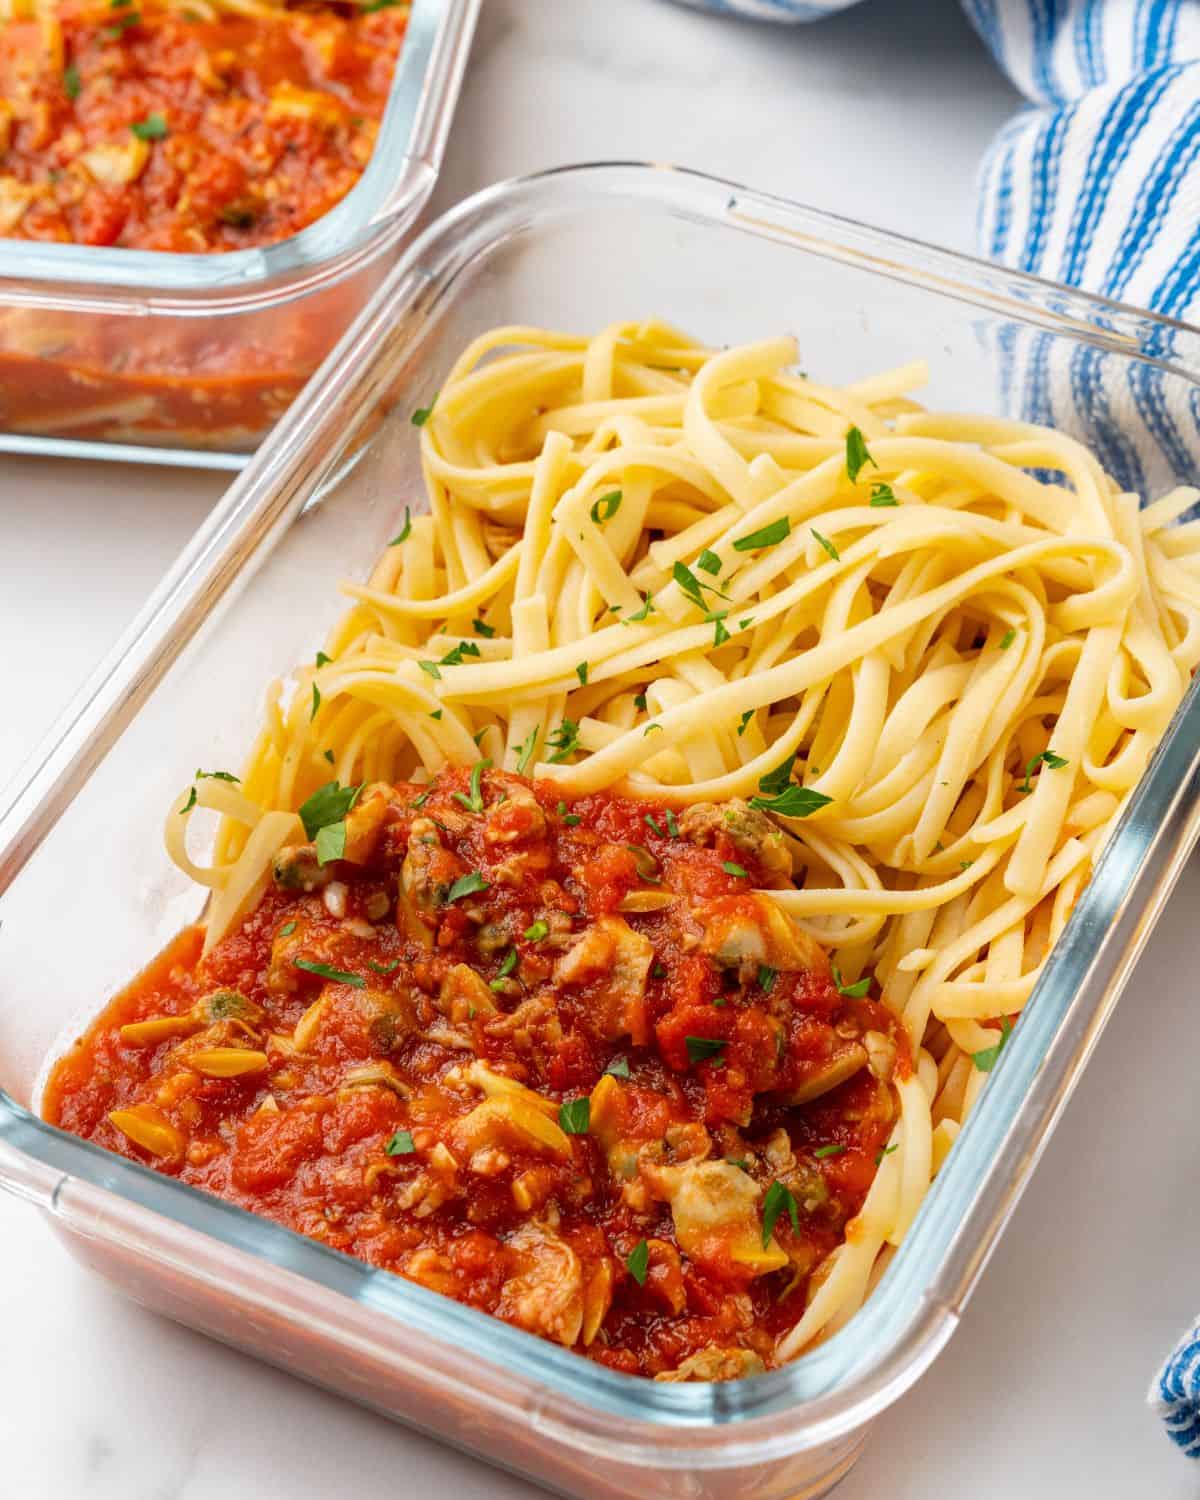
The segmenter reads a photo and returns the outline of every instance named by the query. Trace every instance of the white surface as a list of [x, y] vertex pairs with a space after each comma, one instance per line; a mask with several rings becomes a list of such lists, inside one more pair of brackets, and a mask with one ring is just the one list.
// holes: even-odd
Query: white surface
[[[1087, 1496], [1091, 1500], [1171, 1500], [1196, 1493], [1198, 1474], [1175, 1455], [1140, 1403], [1150, 1372], [1200, 1298], [1200, 1196], [1197, 1192], [1190, 914], [1200, 893], [1200, 871], [1192, 866], [952, 1344], [924, 1381], [880, 1422], [864, 1459], [839, 1492], [840, 1500], [921, 1500], [960, 1493], [976, 1500]], [[974, 167], [988, 140], [1017, 103], [949, 0], [877, 0], [822, 26], [778, 31], [705, 18], [654, 0], [488, 0], [437, 207], [504, 176], [570, 160], [634, 157], [676, 160], [953, 246], [970, 249]], [[6, 1352], [0, 1382], [2, 1500], [254, 1500], [353, 1494], [356, 1500], [414, 1500], [437, 1490], [458, 1500], [508, 1500], [534, 1490], [140, 1311], [74, 1266], [31, 1209], [0, 1199], [0, 1317]], [[225, 486], [222, 476], [0, 458], [0, 618], [5, 707], [0, 713], [0, 783], [11, 776]]]

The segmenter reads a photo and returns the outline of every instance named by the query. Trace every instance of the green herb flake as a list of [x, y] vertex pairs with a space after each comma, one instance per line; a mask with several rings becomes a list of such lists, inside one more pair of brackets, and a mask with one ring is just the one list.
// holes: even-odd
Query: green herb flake
[[651, 814], [648, 813], [644, 815], [644, 821], [654, 834], [661, 838], [666, 836], [663, 829], [659, 825]]
[[559, 1123], [563, 1131], [569, 1135], [584, 1135], [588, 1132], [590, 1117], [590, 1099], [585, 1095], [572, 1100], [563, 1102], [559, 1110]]
[[770, 1185], [765, 1195], [763, 1207], [762, 1244], [765, 1250], [769, 1245], [780, 1214], [786, 1210], [794, 1231], [799, 1232], [799, 1211], [795, 1197], [787, 1187], [776, 1179]]
[[422, 427], [427, 423], [435, 408], [438, 393], [435, 394], [427, 407], [418, 408], [412, 413], [411, 420], [413, 426]]
[[431, 660], [421, 660], [417, 662], [420, 669], [436, 680], [441, 678], [441, 674], [440, 669], [437, 663]]
[[446, 904], [452, 904], [465, 897], [487, 890], [490, 884], [479, 872], [472, 872], [458, 878], [451, 886], [446, 897]]
[[649, 1250], [647, 1241], [643, 1237], [625, 1259], [626, 1268], [639, 1287], [644, 1287], [647, 1279], [649, 1263]]
[[743, 735], [750, 721], [754, 717], [755, 710], [751, 709], [745, 711], [741, 716], [737, 730], [738, 737]]
[[428, 716], [435, 721], [441, 721], [443, 717], [443, 710], [439, 707], [436, 711], [430, 711]]
[[312, 698], [310, 712], [310, 722], [314, 719], [320, 707], [321, 701], [321, 694], [319, 689], [315, 682], [312, 685]]
[[549, 925], [545, 920], [539, 919], [532, 924], [525, 930], [524, 937], [531, 942], [539, 942], [549, 934]]
[[663, 726], [658, 723], [652, 723], [647, 725], [643, 732], [643, 738], [655, 731], [662, 732]]
[[656, 608], [653, 602], [653, 595], [648, 594], [643, 597], [642, 609], [627, 617], [622, 623], [627, 624], [648, 620], [650, 614], [656, 612]]
[[651, 970], [652, 977], [660, 980], [666, 977], [668, 972], [665, 966], [660, 963], [656, 963]]
[[586, 686], [588, 681], [589, 664], [585, 661], [578, 664], [575, 669], [576, 674], [580, 682], [581, 686]]
[[319, 866], [344, 858], [346, 838], [346, 826], [344, 821], [327, 825], [318, 831], [314, 842]]
[[565, 801], [560, 800], [557, 805], [556, 811], [564, 824], [571, 827], [578, 826], [582, 820], [580, 816], [569, 812]]
[[482, 791], [482, 778], [484, 771], [491, 766], [491, 760], [482, 760], [475, 763], [471, 771], [469, 795], [457, 792], [452, 794], [453, 798], [469, 811], [480, 816], [485, 809]]
[[566, 762], [579, 748], [579, 727], [576, 722], [564, 718], [558, 728], [546, 737], [546, 744], [556, 752], [548, 759], [552, 765]]
[[704, 612], [706, 608], [701, 591], [702, 585], [688, 567], [682, 561], [676, 561], [673, 566], [673, 578], [688, 599]]
[[734, 551], [745, 552], [769, 548], [777, 545], [788, 537], [791, 531], [791, 523], [789, 518], [785, 516], [743, 537], [736, 539], [732, 544]]
[[604, 1070], [605, 1074], [627, 1080], [630, 1076], [630, 1067], [627, 1058], [621, 1057], [612, 1060]]
[[411, 512], [410, 507], [405, 506], [405, 514], [404, 523], [400, 532], [387, 544], [390, 546], [396, 546], [401, 544], [408, 538], [412, 531]]
[[194, 785], [190, 787], [188, 800], [180, 810], [180, 816], [190, 812], [197, 802], [197, 793]]
[[810, 528], [811, 534], [817, 541], [833, 561], [840, 561], [840, 555], [835, 545], [826, 537], [815, 528]]
[[290, 936], [296, 930], [297, 924], [296, 920], [291, 920], [279, 929], [278, 935], [282, 937]]
[[[168, 133], [167, 123], [163, 115], [159, 112], [152, 112], [142, 121], [132, 123], [129, 128], [138, 139], [145, 141], [164, 139]], [[130, 17], [131, 25], [135, 19]]]
[[1016, 638], [1016, 633], [1015, 629], [1010, 627], [1006, 630], [999, 643], [999, 650], [1008, 650], [1014, 642]]
[[718, 575], [721, 568], [721, 561], [717, 554], [706, 548], [699, 555], [696, 561], [696, 567], [712, 576]]
[[991, 1071], [1004, 1048], [1013, 1029], [1013, 1024], [1006, 1015], [1001, 1020], [1000, 1040], [994, 1045], [973, 1054], [973, 1062], [980, 1071], [987, 1072]]
[[335, 780], [324, 785], [311, 795], [299, 808], [299, 814], [308, 839], [314, 839], [320, 830], [330, 825], [342, 822], [355, 804], [366, 783], [343, 787]]
[[724, 1160], [727, 1164], [732, 1165], [748, 1173], [750, 1170], [750, 1165], [748, 1159], [741, 1158], [725, 1157]]
[[407, 1130], [397, 1130], [386, 1145], [386, 1154], [393, 1156], [406, 1155], [415, 1153], [416, 1149], [411, 1132]]
[[730, 633], [724, 623], [728, 611], [712, 612], [707, 618], [714, 623], [714, 649], [720, 647], [731, 639]]
[[871, 977], [867, 976], [850, 985], [844, 985], [838, 966], [832, 965], [832, 971], [837, 991], [841, 996], [857, 999], [863, 998], [869, 993]]
[[634, 705], [636, 709], [643, 712], [647, 710], [648, 704], [645, 692], [634, 695]]
[[130, 12], [121, 17], [112, 25], [103, 29], [102, 36], [105, 40], [119, 40], [125, 31], [141, 22], [141, 15], [137, 12]]
[[673, 811], [668, 809], [665, 815], [665, 819], [667, 830], [670, 837], [675, 838], [680, 837], [680, 829], [675, 815]]
[[432, 787], [415, 796], [410, 807], [417, 809], [424, 807], [432, 794]]
[[721, 1059], [721, 1055], [727, 1044], [725, 1040], [699, 1037], [689, 1035], [684, 1038], [689, 1063], [693, 1064], [705, 1060]]
[[525, 739], [517, 749], [517, 774], [525, 775], [536, 749], [538, 731], [535, 725], [529, 732]]
[[516, 948], [510, 948], [501, 964], [496, 976], [490, 982], [490, 988], [496, 990], [500, 988], [504, 979], [513, 973], [517, 966], [518, 960], [518, 954]]
[[484, 638], [489, 639], [494, 638], [496, 634], [495, 628], [488, 624], [480, 618], [475, 618], [472, 622], [472, 627], [476, 634]]
[[878, 482], [872, 485], [869, 501], [869, 505], [876, 508], [889, 507], [894, 507], [899, 504], [890, 485], [884, 482]]
[[1049, 769], [1055, 770], [1064, 768], [1068, 765], [1069, 761], [1047, 750], [1035, 755], [1026, 763], [1023, 782], [1019, 784], [1017, 790], [1022, 793], [1027, 794], [1032, 792], [1032, 785], [1030, 779], [1034, 771], [1043, 764]]
[[790, 784], [777, 795], [770, 797], [756, 796], [749, 799], [751, 807], [786, 817], [800, 819], [808, 817], [830, 803], [834, 799], [811, 788]]
[[768, 797], [778, 796], [790, 786], [796, 756], [794, 752], [772, 770], [760, 778], [758, 785], [760, 793]]
[[226, 771], [215, 771], [207, 772], [197, 768], [194, 780], [214, 779], [233, 784], [240, 784], [240, 777]]
[[594, 523], [599, 525], [613, 517], [617, 512], [621, 504], [623, 496], [621, 490], [615, 490], [600, 497], [594, 502], [590, 509], [591, 518]]
[[894, 1143], [884, 1148], [877, 1153], [874, 1159], [876, 1167], [880, 1166], [885, 1158], [898, 1150], [898, 1143]]
[[820, 1159], [825, 1159], [837, 1156], [845, 1153], [848, 1148], [842, 1144], [829, 1144], [818, 1148], [813, 1153], [815, 1158]]
[[778, 971], [766, 965], [760, 965], [757, 976], [757, 982], [760, 989], [766, 994], [770, 994], [774, 989], [778, 976]]
[[867, 448], [865, 439], [860, 429], [852, 424], [846, 434], [846, 468], [849, 479], [852, 483], [856, 482], [861, 469], [868, 464], [878, 467]]
[[68, 98], [72, 100], [77, 99], [82, 89], [82, 81], [77, 66], [73, 63], [67, 66], [63, 76], [64, 90]]
[[721, 867], [724, 872], [732, 876], [744, 879], [748, 878], [748, 871], [741, 865], [731, 861], [723, 861]]
[[297, 958], [294, 962], [295, 967], [333, 982], [345, 984], [357, 988], [366, 988], [366, 980], [362, 977], [326, 964]]
[[373, 960], [368, 960], [368, 966], [374, 972], [381, 975], [388, 975], [395, 971], [400, 962], [399, 958], [395, 958], [388, 963], [381, 964]]

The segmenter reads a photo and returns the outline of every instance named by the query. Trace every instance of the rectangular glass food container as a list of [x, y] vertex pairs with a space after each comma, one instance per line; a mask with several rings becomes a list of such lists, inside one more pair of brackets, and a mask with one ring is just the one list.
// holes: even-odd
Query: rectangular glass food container
[[[1118, 380], [1145, 371], [1169, 411], [1197, 399], [1200, 333], [696, 174], [648, 165], [575, 168], [493, 188], [461, 206], [422, 235], [218, 507], [66, 717], [0, 821], [0, 1182], [45, 1209], [75, 1253], [143, 1303], [569, 1496], [773, 1500], [822, 1494], [853, 1464], [872, 1418], [913, 1383], [945, 1343], [1157, 916], [1200, 827], [1200, 695], [1190, 691], [907, 1239], [864, 1309], [842, 1332], [785, 1369], [726, 1385], [658, 1384], [615, 1373], [46, 1126], [35, 1115], [44, 1068], [106, 999], [200, 909], [196, 892], [161, 853], [164, 810], [196, 766], [234, 766], [249, 743], [269, 677], [313, 653], [338, 610], [337, 579], [363, 574], [421, 492], [413, 409], [428, 405], [456, 351], [488, 326], [525, 321], [591, 331], [617, 319], [666, 316], [714, 344], [789, 330], [799, 335], [804, 366], [837, 383], [923, 355], [931, 362], [930, 404], [1000, 414], [1023, 388], [1013, 372], [1033, 368], [1037, 400], [1086, 424], [1096, 412], [1050, 398], [1077, 353]], [[1158, 456], [1136, 435], [1153, 493], [1196, 476], [1185, 440]]]
[[372, 156], [355, 187], [339, 204], [303, 231], [275, 245], [217, 254], [181, 254], [0, 238], [0, 450], [236, 469], [280, 416], [386, 274], [436, 182], [481, 0], [415, 0]]

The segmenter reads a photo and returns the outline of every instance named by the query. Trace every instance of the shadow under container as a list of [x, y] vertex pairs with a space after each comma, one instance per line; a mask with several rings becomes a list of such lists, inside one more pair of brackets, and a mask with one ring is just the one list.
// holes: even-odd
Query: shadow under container
[[[422, 492], [414, 409], [428, 405], [459, 349], [487, 327], [534, 322], [588, 332], [619, 319], [665, 316], [713, 345], [794, 331], [805, 367], [836, 383], [928, 355], [932, 406], [1002, 415], [1026, 394], [1014, 371], [1067, 369], [1081, 352], [1114, 380], [1151, 378], [1166, 410], [1184, 409], [1196, 395], [1197, 332], [698, 175], [642, 165], [576, 168], [496, 187], [464, 204], [424, 233], [210, 518], [64, 720], [0, 822], [0, 1182], [45, 1209], [76, 1255], [145, 1304], [485, 1459], [580, 1500], [792, 1500], [824, 1493], [853, 1463], [873, 1418], [909, 1388], [948, 1340], [1200, 828], [1200, 695], [1190, 691], [1045, 968], [1034, 995], [909, 1233], [867, 1304], [845, 1328], [786, 1368], [728, 1384], [660, 1384], [614, 1372], [47, 1126], [35, 1114], [46, 1068], [102, 1003], [199, 911], [196, 892], [159, 852], [163, 812], [197, 765], [236, 765], [251, 741], [267, 680], [315, 652], [338, 611], [337, 580], [364, 574]], [[1155, 457], [1130, 421], [1124, 438], [1141, 453], [1152, 493], [1196, 478], [1187, 441]], [[1068, 401], [1051, 411], [1066, 425], [1110, 419], [1119, 402], [1081, 410]], [[71, 942], [61, 941], [63, 910], [71, 912]]]
[[0, 450], [236, 469], [277, 421], [391, 268], [437, 179], [481, 0], [414, 0], [373, 152], [359, 181], [341, 202], [298, 234], [272, 245], [225, 253], [186, 254], [0, 239]]

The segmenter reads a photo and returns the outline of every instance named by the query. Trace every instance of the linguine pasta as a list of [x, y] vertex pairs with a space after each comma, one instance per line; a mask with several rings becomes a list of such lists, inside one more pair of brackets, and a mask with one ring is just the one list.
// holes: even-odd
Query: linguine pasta
[[[806, 1313], [780, 1344], [785, 1358], [845, 1323], [904, 1234], [1031, 991], [1106, 838], [1182, 697], [1200, 655], [1200, 522], [1175, 523], [1200, 496], [1182, 488], [1141, 509], [1074, 439], [1024, 423], [924, 411], [910, 397], [926, 376], [920, 363], [834, 389], [794, 372], [795, 344], [785, 337], [718, 352], [656, 322], [614, 325], [594, 338], [508, 327], [480, 336], [460, 357], [428, 411], [417, 413], [429, 513], [410, 506], [367, 582], [342, 585], [352, 602], [315, 662], [270, 689], [266, 720], [239, 781], [200, 778], [166, 820], [171, 857], [211, 890], [209, 948], [259, 901], [280, 846], [303, 837], [296, 809], [325, 782], [426, 780], [446, 765], [480, 761], [555, 781], [564, 798], [604, 789], [678, 804], [752, 797], [787, 832], [796, 887], [768, 894], [831, 953], [844, 985], [871, 975], [906, 1028], [917, 1067], [897, 1083], [900, 1117], [860, 1214], [816, 1276]], [[184, 839], [195, 806], [222, 814], [212, 867], [193, 862]]]

